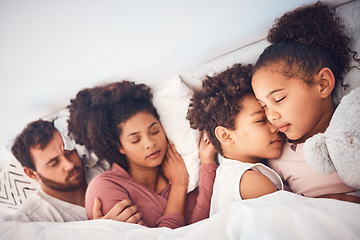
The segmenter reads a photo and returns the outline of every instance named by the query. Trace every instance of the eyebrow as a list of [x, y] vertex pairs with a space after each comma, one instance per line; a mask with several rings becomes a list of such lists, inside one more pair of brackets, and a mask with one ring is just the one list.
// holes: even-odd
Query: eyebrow
[[[154, 122], [147, 128], [149, 129], [155, 125], [160, 123], [158, 122]], [[129, 137], [137, 134], [140, 132], [132, 132], [134, 133], [130, 133], [127, 137]]]
[[271, 95], [273, 94], [281, 91], [285, 89], [283, 88], [281, 89], [276, 89], [270, 92], [266, 95], [267, 98]]
[[57, 160], [59, 156], [57, 156], [55, 157], [50, 159], [46, 164], [47, 165], [49, 165], [53, 162]]
[[259, 114], [263, 114], [264, 113], [264, 109], [261, 109], [261, 110], [251, 113], [250, 116], [253, 116]]

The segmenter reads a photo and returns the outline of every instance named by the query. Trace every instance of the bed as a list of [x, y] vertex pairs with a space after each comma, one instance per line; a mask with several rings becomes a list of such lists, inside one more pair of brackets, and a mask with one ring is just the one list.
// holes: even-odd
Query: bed
[[[185, 117], [192, 90], [200, 86], [204, 77], [226, 69], [236, 63], [254, 63], [257, 57], [268, 44], [264, 38], [275, 17], [281, 16], [285, 12], [301, 5], [280, 0], [276, 5], [284, 5], [269, 15], [271, 19], [261, 32], [255, 34], [249, 33], [249, 37], [245, 40], [241, 38], [226, 42], [226, 36], [220, 40], [209, 40], [205, 45], [201, 42], [213, 36], [197, 29], [198, 25], [193, 24], [193, 31], [203, 35], [197, 41], [201, 44], [188, 47], [184, 53], [179, 45], [171, 45], [171, 49], [165, 46], [163, 52], [170, 54], [158, 56], [157, 62], [164, 68], [164, 62], [172, 62], [183, 67], [170, 66], [160, 73], [154, 74], [149, 69], [157, 64], [143, 66], [144, 72], [140, 74], [137, 67], [141, 68], [140, 54], [130, 59], [139, 60], [139, 64], [130, 65], [117, 59], [116, 54], [130, 54], [125, 52], [117, 52], [110, 56], [105, 56], [107, 52], [99, 48], [96, 60], [82, 51], [76, 54], [85, 54], [89, 64], [78, 67], [90, 67], [95, 63], [101, 66], [95, 71], [90, 71], [80, 76], [91, 80], [72, 82], [71, 90], [64, 91], [64, 96], [53, 95], [55, 100], [37, 109], [25, 109], [27, 105], [19, 107], [14, 101], [12, 111], [22, 111], [24, 117], [19, 120], [2, 120], [5, 130], [1, 137], [1, 147], [9, 146], [13, 137], [26, 123], [39, 118], [58, 119], [57, 129], [66, 137], [66, 121], [68, 114], [66, 108], [69, 98], [73, 97], [79, 89], [101, 83], [126, 78], [133, 81], [147, 83], [153, 88], [154, 104], [159, 111], [160, 119], [169, 138], [175, 145], [184, 158], [189, 174], [189, 191], [197, 186], [199, 163], [197, 148], [200, 133], [190, 129]], [[165, 228], [152, 229], [137, 225], [105, 220], [97, 220], [61, 223], [19, 223], [1, 220], [0, 225], [0, 239], [166, 239], [360, 239], [360, 205], [331, 199], [315, 199], [303, 197], [286, 191], [280, 191], [275, 193], [255, 199], [235, 202], [210, 218], [194, 224], [173, 230]], [[37, 187], [37, 183], [26, 177], [23, 173], [20, 165], [6, 150], [1, 150], [0, 195], [0, 219], [16, 210]], [[340, 16], [354, 40], [351, 48], [360, 52], [360, 0], [356, 1], [325, 1], [332, 6], [337, 7], [336, 13]], [[88, 157], [87, 168], [87, 181], [100, 172], [106, 170], [106, 166], [99, 164], [96, 157], [81, 146], [76, 146], [78, 151]], [[337, 89], [338, 95], [336, 101], [353, 89], [360, 86], [360, 71], [354, 67], [345, 77], [345, 81], [350, 87]], [[215, 1], [210, 2], [214, 5], [207, 9], [223, 16], [234, 17], [235, 10], [230, 11], [230, 7], [240, 7], [233, 1], [227, 0], [222, 2], [226, 8]], [[191, 4], [176, 2], [189, 21], [207, 5], [204, 1]], [[104, 80], [105, 72], [111, 72], [113, 65], [105, 65], [113, 62], [124, 65], [128, 72], [124, 71], [116, 72], [117, 76]], [[231, 31], [233, 19], [227, 21], [215, 20], [210, 16], [201, 23], [219, 28], [229, 23]], [[2, 101], [2, 116], [19, 117], [11, 114], [5, 103], [11, 103], [10, 98]], [[150, 10], [156, 14], [156, 6], [165, 6], [162, 11], [172, 9], [163, 1], [156, 1]], [[5, 0], [0, 11], [11, 11], [15, 6]], [[12, 76], [7, 69], [0, 78], [24, 77], [20, 74]], [[197, 58], [188, 60], [187, 51], [192, 51]], [[41, 6], [51, 8], [57, 6], [38, 1]], [[169, 11], [167, 17], [184, 17]], [[219, 8], [229, 10], [229, 13], [218, 13]], [[35, 88], [42, 83], [33, 78]], [[46, 100], [50, 95], [45, 96], [34, 101]], [[68, 89], [71, 79], [63, 83]], [[183, 31], [186, 24], [180, 25], [179, 32]], [[69, 68], [73, 74], [81, 71]], [[302, 4], [312, 3], [315, 1], [303, 1]], [[183, 44], [192, 39], [182, 39]], [[0, 24], [7, 20], [0, 17]], [[5, 39], [0, 45], [8, 44]], [[145, 8], [138, 8], [142, 14]], [[167, 36], [170, 42], [174, 36]], [[108, 0], [107, 4], [116, 4]], [[191, 6], [191, 11], [184, 11]], [[33, 94], [40, 94], [35, 89]], [[70, 5], [62, 4], [63, 8]], [[3, 92], [7, 89], [4, 84]], [[168, 56], [177, 56], [172, 59]], [[5, 30], [5, 25], [0, 25]]]

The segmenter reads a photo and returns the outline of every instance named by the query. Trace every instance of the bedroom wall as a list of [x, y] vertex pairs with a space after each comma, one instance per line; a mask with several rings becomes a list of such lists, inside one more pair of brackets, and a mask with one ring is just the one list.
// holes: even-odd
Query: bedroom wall
[[[296, 1], [278, 0], [274, 1], [256, 0], [247, 3], [237, 0], [176, 0], [172, 1], [160, 0], [148, 1], [144, 0], [124, 1], [111, 0], [99, 1], [92, 0], [58, 1], [34, 0], [0, 0], [0, 7], [0, 121], [0, 168], [8, 161], [11, 155], [7, 148], [13, 139], [27, 123], [65, 107], [80, 89], [118, 78], [141, 82], [154, 86], [176, 75], [181, 75], [191, 84], [190, 73], [206, 61], [263, 38], [276, 17], [301, 5], [316, 2], [312, 0], [300, 0]], [[329, 0], [325, 2], [335, 6], [349, 1], [345, 0]]]

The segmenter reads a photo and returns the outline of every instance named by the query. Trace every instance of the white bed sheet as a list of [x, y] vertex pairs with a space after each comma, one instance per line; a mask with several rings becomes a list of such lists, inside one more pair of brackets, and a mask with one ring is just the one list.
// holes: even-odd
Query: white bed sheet
[[52, 239], [78, 239], [94, 240], [105, 239], [287, 239], [343, 239], [360, 239], [360, 205], [331, 199], [322, 199], [306, 198], [283, 190], [275, 193], [255, 199], [236, 202], [230, 205], [210, 218], [194, 224], [173, 230], [165, 228], [148, 228], [133, 224], [122, 223], [109, 220], [97, 220], [62, 223], [26, 223], [2, 222], [0, 226], [0, 239], [35, 239], [39, 240]]

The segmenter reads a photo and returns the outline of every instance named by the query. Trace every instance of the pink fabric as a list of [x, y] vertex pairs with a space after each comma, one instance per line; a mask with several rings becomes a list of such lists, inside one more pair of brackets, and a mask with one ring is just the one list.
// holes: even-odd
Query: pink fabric
[[113, 167], [108, 171], [99, 175], [92, 180], [87, 188], [85, 205], [88, 218], [92, 220], [92, 209], [95, 196], [101, 199], [103, 215], [105, 214], [118, 202], [124, 199], [130, 199], [133, 204], [137, 206], [142, 214], [142, 219], [145, 224], [150, 227], [167, 227], [172, 229], [193, 223], [209, 217], [210, 203], [217, 165], [215, 164], [201, 164], [200, 169], [200, 174], [199, 187], [187, 194], [185, 219], [182, 215], [173, 213], [163, 215], [167, 202], [171, 186], [170, 184], [158, 193], [137, 182], [124, 170], [116, 164], [113, 164]]
[[355, 190], [348, 186], [339, 178], [337, 173], [329, 174], [331, 175], [320, 174], [312, 170], [303, 156], [303, 144], [297, 144], [295, 150], [295, 144], [291, 150], [292, 143], [286, 142], [283, 149], [282, 155], [277, 159], [273, 159], [269, 160], [269, 165], [287, 182], [294, 193], [300, 194], [309, 197], [317, 197], [325, 194], [340, 193], [347, 193]]

